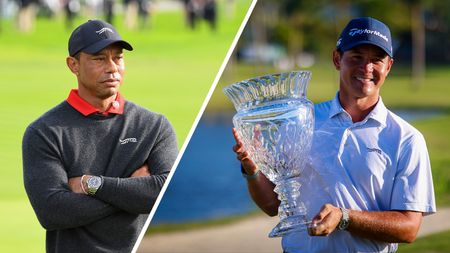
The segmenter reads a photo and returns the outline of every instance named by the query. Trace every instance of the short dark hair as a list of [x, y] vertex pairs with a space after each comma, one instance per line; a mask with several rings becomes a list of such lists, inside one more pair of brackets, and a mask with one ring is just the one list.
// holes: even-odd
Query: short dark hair
[[73, 56], [73, 57], [79, 61], [80, 59], [80, 57], [81, 51], [77, 53]]

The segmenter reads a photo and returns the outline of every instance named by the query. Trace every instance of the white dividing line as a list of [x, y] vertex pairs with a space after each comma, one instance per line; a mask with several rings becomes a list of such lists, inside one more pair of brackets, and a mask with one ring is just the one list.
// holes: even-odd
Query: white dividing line
[[165, 183], [160, 192], [151, 211], [137, 240], [132, 250], [132, 253], [136, 253], [137, 250], [159, 205], [164, 194], [172, 178], [189, 142], [208, 103], [221, 77], [226, 66], [243, 31], [246, 25], [257, 2], [257, 0], [253, 0], [239, 29], [235, 37], [219, 70], [211, 87], [193, 124], [172, 168], [167, 178]]

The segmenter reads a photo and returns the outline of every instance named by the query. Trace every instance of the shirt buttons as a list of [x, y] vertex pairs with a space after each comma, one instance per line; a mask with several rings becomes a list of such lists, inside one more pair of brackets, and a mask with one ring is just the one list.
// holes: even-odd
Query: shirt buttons
[[115, 109], [119, 108], [120, 104], [118, 101], [113, 101], [112, 103], [112, 107]]

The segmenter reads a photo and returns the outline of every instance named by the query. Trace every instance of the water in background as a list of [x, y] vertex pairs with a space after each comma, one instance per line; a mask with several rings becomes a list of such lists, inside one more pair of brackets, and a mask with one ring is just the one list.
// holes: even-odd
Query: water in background
[[248, 213], [256, 209], [247, 191], [246, 180], [241, 176], [240, 165], [231, 147], [235, 144], [232, 134], [232, 113], [229, 113], [202, 118], [197, 127], [159, 206], [151, 224], [172, 223], [179, 223], [215, 219]]
[[[179, 223], [208, 220], [249, 213], [257, 208], [251, 200], [247, 191], [246, 183], [240, 172], [240, 165], [236, 158], [232, 149], [234, 141], [231, 131], [232, 127], [232, 116], [234, 112], [212, 115], [202, 118], [188, 146], [152, 221], [152, 224], [171, 223]], [[414, 120], [426, 119], [442, 115], [442, 111], [426, 110], [403, 110], [394, 112], [404, 119], [410, 122]]]

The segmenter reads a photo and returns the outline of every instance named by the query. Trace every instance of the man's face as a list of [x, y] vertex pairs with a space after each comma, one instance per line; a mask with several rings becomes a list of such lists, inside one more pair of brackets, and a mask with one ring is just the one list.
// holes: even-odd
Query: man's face
[[340, 92], [343, 97], [356, 99], [363, 98], [367, 98], [378, 99], [379, 91], [385, 80], [391, 68], [393, 61], [382, 49], [376, 46], [367, 44], [358, 46], [346, 51], [341, 55], [336, 50], [333, 54], [333, 59], [336, 69], [340, 71]]
[[109, 98], [117, 93], [123, 81], [124, 72], [125, 68], [122, 47], [116, 44], [113, 44], [95, 54], [89, 54], [81, 52], [78, 62], [78, 72], [77, 74], [79, 86], [79, 92], [87, 95], [101, 99]]

